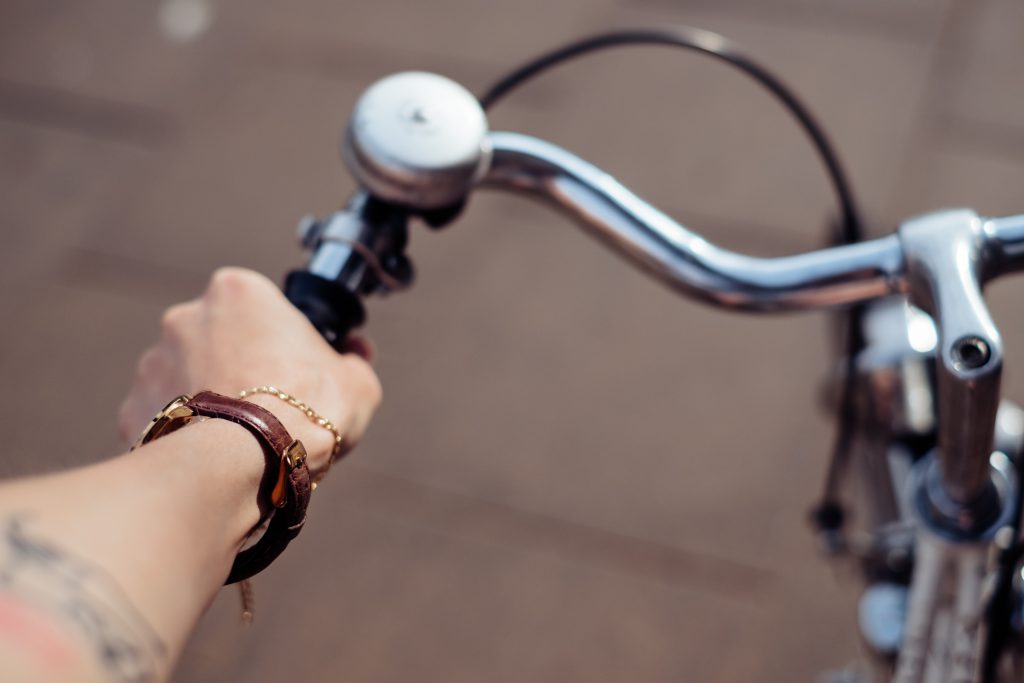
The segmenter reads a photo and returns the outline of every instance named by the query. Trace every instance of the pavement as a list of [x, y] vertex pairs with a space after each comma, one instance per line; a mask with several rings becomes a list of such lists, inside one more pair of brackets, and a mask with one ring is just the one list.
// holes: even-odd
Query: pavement
[[[644, 277], [546, 209], [509, 196], [480, 193], [459, 222], [439, 233], [416, 229], [411, 250], [420, 276], [413, 292], [369, 304], [386, 400], [367, 440], [318, 492], [306, 532], [256, 583], [257, 622], [241, 627], [236, 593], [224, 590], [200, 626], [174, 677], [180, 683], [224, 681], [810, 681], [858, 660], [855, 571], [820, 558], [804, 519], [821, 486], [832, 423], [818, 402], [833, 363], [826, 315], [733, 316], [684, 300]], [[177, 16], [178, 39], [168, 33], [166, 2], [8, 0], [0, 5], [0, 303], [0, 412], [7, 447], [0, 476], [31, 474], [102, 459], [119, 450], [113, 419], [140, 353], [155, 337], [162, 309], [199, 293], [217, 265], [244, 265], [278, 278], [303, 260], [292, 229], [301, 214], [327, 214], [354, 189], [336, 154], [339, 132], [359, 92], [377, 78], [406, 68], [443, 72], [477, 91], [523, 59], [577, 36], [613, 27], [684, 24], [716, 30], [736, 40], [787, 80], [820, 117], [840, 148], [873, 233], [889, 232], [908, 215], [950, 206], [970, 206], [989, 216], [1024, 212], [1023, 5], [1014, 0], [728, 0], [430, 1], [220, 0], [209, 17]], [[794, 253], [820, 246], [835, 203], [810, 148], [780, 107], [742, 76], [694, 54], [630, 48], [567, 66], [524, 88], [495, 111], [492, 127], [538, 134], [590, 159], [712, 241], [756, 255]], [[1024, 398], [1024, 380], [1013, 359], [1024, 343], [1018, 282], [1000, 282], [988, 294], [1007, 346], [1006, 394]]]

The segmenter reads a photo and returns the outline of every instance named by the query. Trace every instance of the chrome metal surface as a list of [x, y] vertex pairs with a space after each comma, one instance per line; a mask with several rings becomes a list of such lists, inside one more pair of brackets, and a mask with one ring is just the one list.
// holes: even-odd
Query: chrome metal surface
[[935, 318], [938, 334], [937, 360], [938, 410], [938, 458], [945, 490], [951, 499], [966, 506], [983, 494], [989, 482], [989, 459], [992, 449], [1002, 367], [1002, 341], [982, 296], [980, 283], [987, 243], [982, 221], [973, 211], [955, 210], [929, 214], [906, 222], [898, 229], [906, 260], [910, 300]]
[[922, 682], [967, 683], [977, 680], [981, 627], [987, 606], [983, 594], [983, 587], [988, 573], [990, 542], [1009, 526], [1013, 517], [1017, 482], [1013, 464], [1003, 452], [995, 452], [990, 455], [988, 472], [998, 497], [998, 516], [985, 528], [970, 534], [958, 535], [950, 530], [944, 519], [934, 514], [928, 492], [935, 482], [935, 453], [931, 454], [915, 463], [908, 486], [908, 496], [915, 501], [912, 510], [916, 523], [915, 561], [905, 635], [893, 681], [900, 683]]
[[895, 655], [899, 650], [902, 643], [907, 612], [908, 598], [908, 587], [899, 584], [880, 582], [867, 587], [859, 600], [858, 609], [858, 621], [861, 633], [865, 640], [876, 653], [885, 656]]
[[858, 359], [858, 366], [865, 370], [898, 365], [907, 357], [927, 358], [934, 354], [937, 343], [937, 333], [933, 319], [918, 308], [910, 305], [905, 296], [894, 296], [874, 302], [867, 309], [863, 322], [865, 347]]
[[893, 679], [894, 683], [968, 683], [977, 680], [980, 632], [985, 605], [982, 595], [989, 549], [985, 543], [949, 543], [947, 539], [934, 535], [924, 528], [918, 535], [915, 552], [916, 562], [911, 588], [904, 640]]
[[853, 382], [856, 429], [852, 438], [855, 455], [850, 464], [850, 474], [860, 486], [858, 490], [865, 504], [859, 516], [872, 531], [897, 521], [908, 522], [907, 505], [902, 489], [913, 455], [907, 444], [921, 444], [932, 437], [937, 421], [934, 373], [937, 333], [933, 320], [919, 309], [910, 305], [905, 296], [899, 295], [868, 303], [861, 315], [864, 347], [855, 360]]
[[1004, 399], [1000, 403], [997, 413], [994, 440], [994, 448], [1014, 460], [1021, 456], [1024, 443], [1024, 408], [1012, 401]]
[[872, 299], [902, 290], [902, 250], [895, 236], [800, 255], [769, 259], [750, 257], [721, 249], [693, 233], [628, 190], [610, 175], [555, 145], [524, 135], [503, 132], [490, 134], [494, 157], [482, 184], [497, 188], [525, 192], [551, 203], [575, 219], [596, 236], [637, 265], [690, 296], [728, 308], [755, 311], [781, 311], [838, 306]]
[[406, 72], [384, 78], [369, 88], [357, 102], [343, 137], [342, 156], [352, 173], [377, 198], [419, 209], [445, 208], [462, 201], [486, 169], [490, 156], [487, 120], [476, 98], [458, 83], [444, 77], [424, 72]]
[[318, 222], [311, 225], [308, 218], [303, 218], [299, 228], [304, 230], [301, 238], [309, 247], [313, 248], [307, 270], [326, 279], [336, 281], [354, 291], [358, 291], [369, 267], [364, 259], [358, 258], [352, 243], [360, 239], [365, 239], [365, 232], [375, 230], [362, 219], [363, 208], [369, 197], [364, 193], [357, 193], [343, 210], [337, 212]]
[[1024, 269], [1024, 215], [987, 219], [982, 226], [985, 240], [983, 280], [987, 281], [999, 276]]
[[387, 268], [388, 263], [394, 265], [405, 244], [405, 215], [399, 211], [382, 211], [366, 191], [357, 191], [345, 208], [321, 220], [308, 216], [302, 218], [297, 228], [300, 240], [311, 252], [308, 271], [323, 278], [337, 282], [352, 292], [368, 293], [372, 292], [385, 293], [398, 291], [410, 286], [412, 278], [412, 268]]
[[894, 436], [924, 436], [934, 429], [936, 420], [935, 395], [930, 368], [933, 364], [937, 343], [937, 333], [933, 320], [919, 309], [910, 305], [905, 296], [895, 296], [872, 302], [866, 307], [863, 316], [864, 347], [855, 360], [857, 389], [857, 404], [864, 423], [864, 431], [885, 436], [887, 442]]
[[[555, 206], [635, 264], [688, 295], [722, 307], [750, 311], [786, 311], [847, 305], [910, 291], [905, 253], [912, 254], [915, 287], [910, 300], [936, 318], [941, 317], [940, 332], [946, 342], [943, 359], [953, 359], [962, 373], [989, 373], [1001, 359], [1001, 343], [980, 295], [980, 285], [1001, 274], [1024, 268], [1024, 216], [982, 221], [974, 212], [960, 210], [939, 212], [908, 221], [897, 234], [851, 245], [779, 258], [750, 257], [717, 247], [649, 204], [602, 170], [552, 143], [518, 133], [495, 132], [488, 135], [492, 156], [490, 167], [480, 181], [483, 186], [528, 194]], [[957, 351], [976, 346], [979, 340], [985, 348], [986, 362], [972, 370]], [[919, 334], [910, 344], [932, 344]], [[928, 332], [927, 325], [917, 325], [911, 332]]]
[[[1013, 517], [1016, 478], [1012, 462], [1004, 452], [992, 452], [987, 471], [998, 497], [998, 514], [985, 528], [970, 534], [959, 534], [934, 515], [926, 491], [936, 483], [936, 457], [934, 451], [914, 464], [905, 493], [914, 503], [909, 512], [915, 531], [914, 568], [898, 661], [892, 680], [896, 683], [969, 683], [976, 680], [982, 622], [986, 607], [982, 592], [988, 569], [990, 541], [1002, 531], [1006, 531]], [[1002, 412], [1006, 433], [1017, 433], [1019, 416], [1013, 406], [1006, 406]]]

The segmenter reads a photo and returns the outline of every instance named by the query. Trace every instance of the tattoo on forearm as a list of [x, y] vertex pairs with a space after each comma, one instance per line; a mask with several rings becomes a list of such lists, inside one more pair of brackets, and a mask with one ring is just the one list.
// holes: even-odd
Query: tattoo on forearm
[[167, 653], [166, 645], [133, 605], [118, 585], [99, 567], [71, 556], [46, 540], [31, 535], [25, 531], [24, 517], [14, 516], [3, 520], [0, 541], [0, 591], [9, 592], [59, 616], [72, 626], [94, 649], [101, 663], [117, 680], [126, 683], [148, 683], [157, 679]]

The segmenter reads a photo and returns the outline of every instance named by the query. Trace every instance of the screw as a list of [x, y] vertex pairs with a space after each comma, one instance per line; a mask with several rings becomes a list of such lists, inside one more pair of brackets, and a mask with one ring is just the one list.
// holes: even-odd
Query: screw
[[980, 368], [987, 364], [991, 357], [990, 347], [986, 340], [976, 336], [966, 336], [954, 342], [952, 349], [953, 360], [962, 368], [971, 370]]

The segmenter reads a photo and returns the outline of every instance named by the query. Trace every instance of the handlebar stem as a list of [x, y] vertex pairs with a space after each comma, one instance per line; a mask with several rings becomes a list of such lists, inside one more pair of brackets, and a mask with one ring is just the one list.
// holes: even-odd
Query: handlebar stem
[[898, 231], [906, 260], [909, 300], [935, 318], [938, 334], [937, 360], [938, 408], [939, 414], [938, 461], [943, 490], [959, 506], [969, 505], [987, 490], [990, 481], [989, 460], [992, 451], [996, 411], [998, 407], [1003, 354], [1001, 337], [989, 313], [981, 291], [981, 282], [988, 250], [983, 221], [973, 211], [951, 210], [926, 215], [906, 221]]

